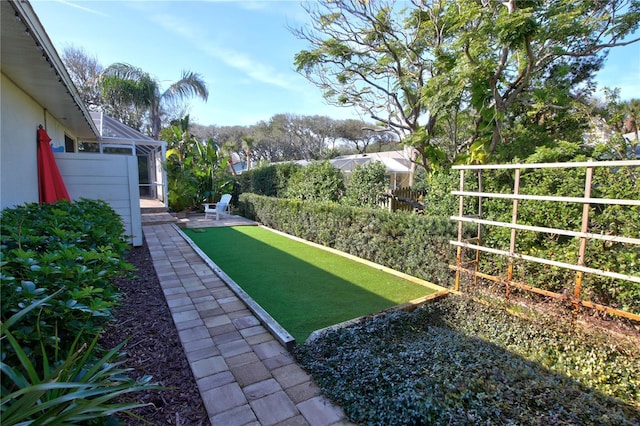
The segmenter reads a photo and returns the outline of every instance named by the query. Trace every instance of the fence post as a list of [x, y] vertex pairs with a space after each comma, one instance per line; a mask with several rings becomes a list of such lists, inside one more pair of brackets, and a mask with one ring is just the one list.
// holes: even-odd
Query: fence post
[[[514, 257], [516, 242], [516, 229], [511, 227], [510, 243], [508, 265], [506, 289], [506, 296], [508, 301], [510, 290], [510, 283], [513, 278], [513, 269]], [[518, 196], [519, 192], [520, 180], [521, 168], [515, 169], [514, 186], [514, 195]], [[512, 214], [512, 218], [511, 223], [516, 225], [518, 214], [518, 205], [519, 201], [516, 197], [513, 200]]]
[[[474, 286], [477, 286], [478, 282], [478, 276], [480, 257], [480, 250], [476, 250], [475, 259], [475, 267], [474, 282]], [[478, 192], [482, 194], [483, 190], [483, 173], [482, 169], [478, 169], [477, 174], [478, 188]], [[476, 237], [477, 238], [476, 242], [477, 246], [482, 246], [482, 224], [478, 223], [476, 230], [477, 230]], [[482, 205], [483, 199], [482, 195], [479, 195], [478, 200], [477, 214], [478, 219], [482, 219], [483, 215]]]
[[[455, 278], [454, 290], [459, 292], [460, 288], [460, 281], [462, 262], [462, 246], [458, 244], [456, 258], [457, 266]], [[459, 199], [459, 211], [458, 213], [459, 217], [462, 217], [464, 212], [464, 196], [460, 194]], [[463, 225], [462, 221], [458, 221], [458, 242], [461, 243], [462, 241], [462, 235]], [[464, 170], [460, 170], [460, 191], [464, 191]]]
[[[576, 299], [574, 302], [575, 308], [578, 309], [581, 291], [581, 288], [584, 272], [580, 271], [577, 271], [576, 276], [576, 280], [574, 290], [574, 298]], [[586, 200], [583, 204], [583, 209], [581, 229], [581, 233], [586, 233], [588, 230], [590, 205]], [[586, 167], [585, 186], [585, 193], [584, 197], [587, 199], [591, 197], [591, 191], [593, 172], [593, 167]], [[584, 260], [586, 248], [587, 238], [583, 235], [580, 239], [578, 265], [580, 266], [584, 266]]]

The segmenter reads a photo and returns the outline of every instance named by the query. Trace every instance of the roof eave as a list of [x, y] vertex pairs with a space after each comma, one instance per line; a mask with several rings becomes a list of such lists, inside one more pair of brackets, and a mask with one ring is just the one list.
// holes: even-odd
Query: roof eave
[[[18, 22], [24, 26], [24, 32], [32, 39], [17, 37], [17, 34], [12, 34], [14, 43], [2, 43], [2, 72], [16, 84], [31, 95], [47, 112], [66, 126], [80, 138], [99, 137], [99, 131], [91, 119], [88, 108], [82, 101], [80, 96], [55, 48], [30, 3], [24, 0], [10, 0], [4, 3], [2, 37], [6, 36], [5, 32], [16, 31]], [[11, 7], [14, 13], [7, 16], [7, 11], [11, 12]], [[24, 69], [28, 63], [29, 73]]]

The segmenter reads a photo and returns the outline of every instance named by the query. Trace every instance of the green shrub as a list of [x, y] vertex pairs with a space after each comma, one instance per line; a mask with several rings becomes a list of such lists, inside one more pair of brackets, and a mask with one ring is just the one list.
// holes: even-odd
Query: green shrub
[[405, 212], [392, 213], [384, 210], [358, 208], [326, 202], [322, 203], [260, 196], [246, 193], [240, 196], [240, 206], [241, 214], [275, 229], [327, 246], [332, 247], [411, 275], [445, 286], [450, 284], [451, 273], [447, 265], [454, 261], [455, 250], [449, 245], [449, 240], [455, 238], [456, 226], [448, 218], [423, 216]]
[[379, 200], [380, 194], [384, 194], [387, 188], [386, 169], [383, 163], [378, 161], [374, 161], [364, 165], [357, 165], [352, 171], [346, 185], [346, 194], [342, 202], [348, 205], [359, 207], [369, 207], [374, 208], [379, 206]]
[[[22, 309], [0, 326], [1, 338], [17, 356], [18, 365], [5, 363], [4, 356], [1, 363], [2, 377], [2, 387], [0, 397], [0, 415], [3, 425], [45, 424], [50, 425], [81, 424], [95, 424], [96, 420], [122, 412], [135, 416], [130, 410], [145, 405], [134, 402], [118, 402], [117, 398], [128, 393], [160, 388], [150, 383], [151, 377], [146, 376], [136, 382], [126, 376], [128, 369], [119, 368], [122, 363], [120, 351], [125, 342], [100, 355], [96, 345], [100, 334], [95, 335], [88, 344], [79, 345], [79, 336], [72, 344], [64, 358], [60, 359], [57, 350], [54, 355], [46, 353], [45, 344], [41, 342], [41, 365], [34, 364], [32, 357], [28, 356], [10, 330], [16, 324], [31, 311], [39, 310], [54, 302], [61, 292], [61, 289], [52, 295], [35, 301]], [[50, 365], [48, 360], [53, 358], [56, 362]]]
[[328, 161], [315, 161], [300, 169], [290, 178], [288, 187], [284, 195], [289, 198], [304, 200], [321, 201], [330, 201], [337, 202], [344, 196], [345, 190], [344, 178], [341, 170], [337, 169]]
[[[47, 304], [46, 309], [31, 311], [15, 324], [12, 333], [28, 356], [39, 357], [41, 341], [49, 354], [59, 351], [65, 354], [79, 335], [81, 343], [85, 343], [95, 336], [110, 317], [112, 307], [117, 303], [118, 293], [112, 281], [131, 271], [131, 266], [122, 259], [128, 247], [121, 218], [105, 202], [82, 199], [73, 203], [63, 201], [52, 204], [28, 204], [2, 211], [0, 264], [2, 271], [0, 275], [1, 314], [3, 323], [26, 306], [46, 296], [59, 292], [59, 296]], [[16, 354], [5, 339], [2, 343], [3, 360], [12, 366], [17, 363]]]
[[284, 197], [288, 187], [290, 178], [300, 170], [301, 166], [295, 163], [281, 163], [257, 168], [246, 171], [239, 176], [240, 190], [242, 192], [254, 193], [260, 195], [279, 197]]

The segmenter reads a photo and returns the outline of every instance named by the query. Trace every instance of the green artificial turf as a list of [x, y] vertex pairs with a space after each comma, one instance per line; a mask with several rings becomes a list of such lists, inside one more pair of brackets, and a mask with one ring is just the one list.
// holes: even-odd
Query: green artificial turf
[[396, 305], [433, 293], [435, 290], [411, 282], [369, 266], [330, 252], [296, 241], [263, 228], [252, 226], [186, 229], [185, 232], [202, 250], [212, 260], [292, 335], [301, 344], [313, 331], [364, 315], [375, 313]]

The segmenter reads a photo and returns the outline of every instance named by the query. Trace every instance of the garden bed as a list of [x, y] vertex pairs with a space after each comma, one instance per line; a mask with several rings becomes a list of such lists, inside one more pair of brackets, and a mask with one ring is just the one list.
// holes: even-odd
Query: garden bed
[[155, 390], [137, 394], [133, 397], [125, 396], [122, 400], [133, 399], [142, 403], [150, 403], [146, 407], [133, 411], [136, 415], [141, 416], [147, 422], [125, 415], [120, 415], [121, 426], [132, 426], [141, 424], [156, 425], [195, 426], [208, 424], [209, 420], [196, 382], [185, 354], [154, 268], [146, 242], [143, 247], [132, 247], [125, 259], [137, 268], [133, 278], [119, 280], [116, 284], [121, 294], [120, 304], [113, 312], [114, 319], [103, 331], [100, 342], [103, 347], [112, 348], [127, 338], [128, 342], [123, 349], [125, 354], [123, 367], [132, 369], [130, 376], [136, 379], [148, 375], [154, 377], [152, 381], [166, 387], [162, 390]]
[[540, 314], [533, 318], [515, 316], [502, 309], [477, 302], [467, 297], [451, 295], [445, 299], [429, 304], [410, 313], [398, 312], [368, 320], [353, 326], [328, 332], [295, 350], [298, 360], [314, 377], [327, 396], [341, 406], [351, 421], [361, 424], [520, 424], [640, 425], [640, 350], [634, 338], [614, 337], [601, 330], [589, 330]]

